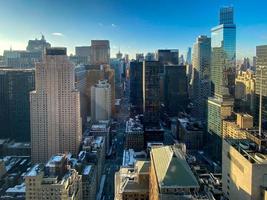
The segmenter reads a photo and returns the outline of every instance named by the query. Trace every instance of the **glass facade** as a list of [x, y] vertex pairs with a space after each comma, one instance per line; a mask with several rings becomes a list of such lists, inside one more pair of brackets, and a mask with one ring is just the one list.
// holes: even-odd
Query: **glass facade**
[[26, 142], [30, 142], [30, 104], [29, 95], [30, 91], [34, 90], [34, 83], [35, 81], [34, 76], [35, 72], [34, 69], [24, 69], [26, 70], [18, 69], [0, 69], [0, 125], [0, 134], [1, 132], [0, 138], [9, 138], [16, 141]]
[[218, 97], [221, 97], [229, 92], [231, 96], [234, 96], [235, 75], [236, 67], [236, 26], [233, 22], [233, 10], [232, 6], [227, 8], [222, 8], [220, 11], [220, 24], [212, 29], [211, 37], [212, 57], [211, 77], [212, 89], [212, 94]]

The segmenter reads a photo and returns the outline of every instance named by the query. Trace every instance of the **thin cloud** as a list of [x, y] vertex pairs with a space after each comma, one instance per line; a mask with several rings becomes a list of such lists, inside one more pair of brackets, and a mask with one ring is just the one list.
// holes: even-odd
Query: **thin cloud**
[[61, 33], [59, 32], [55, 32], [51, 34], [54, 36], [61, 36], [59, 37], [65, 36]]
[[117, 25], [112, 23], [111, 25], [114, 29], [115, 27], [116, 29]]

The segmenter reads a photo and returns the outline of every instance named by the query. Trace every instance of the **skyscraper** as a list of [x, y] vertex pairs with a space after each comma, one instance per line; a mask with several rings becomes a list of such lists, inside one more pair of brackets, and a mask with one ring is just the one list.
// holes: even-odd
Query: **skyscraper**
[[30, 110], [29, 95], [30, 91], [34, 90], [34, 77], [35, 69], [0, 69], [0, 124], [1, 124], [0, 128], [1, 138], [9, 138], [13, 140], [26, 142], [30, 142]]
[[51, 44], [47, 42], [44, 36], [43, 34], [40, 40], [37, 39], [33, 40], [29, 40], [28, 42], [27, 49], [26, 47], [27, 51], [34, 52], [40, 52], [44, 53], [46, 48], [52, 47], [51, 46]]
[[227, 117], [231, 116], [233, 108], [234, 101], [235, 81], [235, 75], [236, 67], [235, 69], [236, 59], [236, 26], [233, 22], [233, 7], [224, 7], [220, 9], [220, 24], [212, 29], [211, 45], [212, 49], [211, 62], [211, 90], [213, 96], [208, 99], [208, 138], [210, 146], [209, 149], [213, 159], [221, 161], [222, 149], [222, 120], [227, 118]]
[[160, 63], [164, 65], [165, 64], [169, 64], [169, 65], [173, 64], [174, 65], [178, 65], [179, 63], [179, 50], [177, 49], [159, 49], [156, 54], [157, 57], [156, 57], [159, 62], [160, 60]]
[[135, 114], [139, 114], [143, 113], [143, 85], [142, 87], [143, 81], [143, 62], [133, 61], [131, 62], [130, 63], [130, 99], [131, 109], [131, 113]]
[[178, 116], [178, 113], [186, 110], [188, 102], [188, 94], [187, 81], [186, 70], [186, 66], [170, 65], [166, 65], [164, 66], [165, 70], [164, 89], [164, 104], [166, 108], [167, 112], [170, 116]]
[[234, 12], [232, 7], [225, 7], [220, 9], [220, 25], [216, 26], [217, 27], [212, 28], [211, 32], [212, 60], [211, 75], [212, 89], [212, 93], [217, 97], [221, 97], [229, 92], [234, 97], [234, 92], [236, 64], [236, 26], [233, 22], [233, 12]]
[[191, 47], [188, 47], [188, 49], [186, 59], [186, 64], [192, 64], [192, 58]]
[[211, 53], [211, 38], [210, 38], [206, 36], [202, 35], [197, 38], [195, 45], [194, 43], [193, 52], [193, 62], [192, 83], [194, 110], [195, 116], [196, 116], [200, 119], [205, 121], [205, 119], [207, 115], [207, 100], [210, 95], [210, 75]]
[[74, 63], [79, 64], [83, 64], [88, 65], [90, 62], [90, 46], [79, 46], [75, 47], [75, 56], [76, 62]]
[[160, 98], [160, 89], [159, 80], [160, 66], [160, 62], [158, 61], [144, 61], [143, 64], [143, 104], [144, 120], [146, 125], [149, 126], [158, 125], [159, 121]]
[[108, 80], [99, 80], [99, 82], [93, 86], [91, 88], [91, 116], [94, 121], [105, 120], [109, 120], [111, 116], [111, 85], [106, 81]]
[[256, 54], [257, 58], [256, 63], [256, 92], [255, 90], [256, 95], [256, 99], [255, 118], [255, 122], [258, 123], [259, 117], [259, 105], [261, 85], [262, 87], [262, 124], [264, 129], [267, 129], [267, 45], [256, 46]]
[[96, 65], [109, 64], [110, 60], [110, 45], [109, 40], [91, 40], [90, 55], [90, 62], [92, 65]]
[[82, 131], [81, 130], [80, 101], [80, 97], [79, 93], [75, 88], [74, 66], [68, 59], [66, 52], [66, 48], [47, 48], [42, 62], [36, 64], [36, 75], [35, 80], [36, 86], [34, 91], [30, 93], [31, 135], [31, 141], [32, 161], [44, 163], [54, 154], [69, 152], [77, 155], [80, 143]]

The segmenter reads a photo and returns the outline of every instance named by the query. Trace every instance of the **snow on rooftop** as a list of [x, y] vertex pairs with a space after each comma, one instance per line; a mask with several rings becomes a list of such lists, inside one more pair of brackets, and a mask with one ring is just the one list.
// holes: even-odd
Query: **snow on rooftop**
[[89, 175], [92, 168], [92, 165], [89, 165], [85, 166], [85, 167], [83, 171], [83, 175]]
[[26, 175], [27, 176], [35, 176], [40, 172], [40, 168], [41, 169], [39, 164], [35, 164], [37, 165], [34, 165]]
[[23, 183], [19, 185], [16, 185], [13, 187], [8, 188], [6, 191], [6, 193], [25, 193], [26, 188], [25, 183]]

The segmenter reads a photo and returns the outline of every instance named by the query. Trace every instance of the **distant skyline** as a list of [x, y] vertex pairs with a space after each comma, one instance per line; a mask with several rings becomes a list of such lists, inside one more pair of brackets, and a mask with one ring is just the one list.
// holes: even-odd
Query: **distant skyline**
[[141, 53], [153, 52], [158, 49], [167, 48], [178, 48], [182, 54], [186, 55], [187, 48], [192, 46], [198, 35], [206, 35], [210, 36], [210, 29], [219, 24], [219, 7], [233, 5], [235, 12], [235, 22], [237, 26], [237, 59], [247, 56], [251, 57], [255, 55], [255, 50], [257, 45], [267, 44], [267, 19], [266, 10], [267, 2], [263, 0], [246, 1], [242, 0], [189, 0], [185, 1], [171, 0], [166, 1], [156, 0], [148, 0], [144, 1], [140, 0], [131, 1], [123, 0], [78, 0], [74, 1], [68, 0], [57, 1], [41, 0], [10, 0], [1, 2], [0, 13], [0, 22], [1, 26], [0, 37], [0, 54], [9, 49], [18, 50], [26, 49], [28, 40], [41, 37], [41, 33], [45, 35], [46, 39], [53, 46], [63, 46], [68, 48], [68, 54], [75, 52], [75, 46], [90, 45], [91, 39], [106, 39], [110, 40], [111, 48], [111, 55], [113, 58], [120, 49], [122, 53], [127, 53], [133, 56], [137, 53]]

